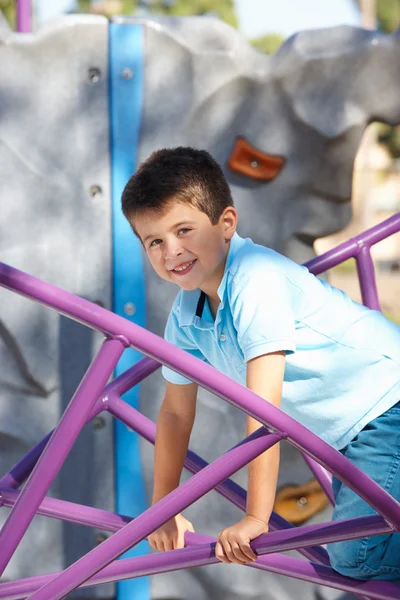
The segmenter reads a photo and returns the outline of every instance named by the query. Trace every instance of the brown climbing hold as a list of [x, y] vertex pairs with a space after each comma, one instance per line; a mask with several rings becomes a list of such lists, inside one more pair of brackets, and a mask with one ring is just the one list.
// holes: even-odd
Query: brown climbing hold
[[285, 163], [285, 159], [281, 156], [268, 154], [256, 148], [244, 137], [237, 137], [235, 143], [233, 150], [229, 158], [227, 163], [230, 169], [238, 173], [260, 181], [270, 181], [277, 177]]
[[313, 479], [302, 485], [289, 485], [282, 488], [277, 492], [274, 509], [278, 514], [294, 525], [300, 524], [306, 521], [326, 508], [329, 503], [329, 500], [317, 480]]

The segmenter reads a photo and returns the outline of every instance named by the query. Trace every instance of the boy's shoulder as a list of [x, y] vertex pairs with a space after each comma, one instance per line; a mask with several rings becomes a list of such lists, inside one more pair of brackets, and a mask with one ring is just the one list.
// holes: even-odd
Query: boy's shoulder
[[241, 238], [237, 236], [232, 240], [233, 244], [231, 260], [228, 259], [226, 273], [234, 277], [265, 276], [266, 272], [274, 271], [285, 272], [289, 267], [292, 261], [269, 247], [255, 243], [251, 238]]
[[315, 283], [315, 277], [311, 275], [306, 267], [298, 264], [289, 258], [270, 248], [254, 242], [249, 238], [245, 239], [239, 238], [239, 245], [235, 245], [231, 258], [227, 264], [224, 279], [220, 289], [222, 293], [227, 293], [230, 302], [234, 302], [236, 298], [245, 293], [247, 297], [262, 294], [277, 297], [284, 295], [292, 297], [294, 301], [305, 293], [314, 293]]

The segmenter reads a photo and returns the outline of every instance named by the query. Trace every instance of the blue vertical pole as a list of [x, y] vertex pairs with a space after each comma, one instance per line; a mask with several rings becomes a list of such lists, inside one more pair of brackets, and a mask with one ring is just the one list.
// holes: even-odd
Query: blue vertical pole
[[[113, 311], [127, 318], [139, 325], [145, 326], [145, 287], [141, 245], [132, 232], [121, 211], [121, 194], [126, 183], [137, 167], [137, 154], [142, 106], [143, 72], [143, 30], [141, 26], [118, 21], [110, 23], [110, 82], [112, 181], [113, 281]], [[122, 423], [116, 420], [115, 433], [116, 467], [116, 503], [118, 512], [134, 517], [146, 510], [146, 502], [139, 448], [139, 436]], [[139, 578], [117, 583], [118, 600], [148, 600], [150, 596], [149, 578]], [[132, 349], [127, 349], [124, 353], [116, 369], [117, 376], [141, 358], [140, 354]], [[139, 396], [137, 387], [124, 394], [124, 399], [131, 405], [138, 409]], [[148, 542], [143, 542], [123, 556], [131, 557], [148, 553]]]

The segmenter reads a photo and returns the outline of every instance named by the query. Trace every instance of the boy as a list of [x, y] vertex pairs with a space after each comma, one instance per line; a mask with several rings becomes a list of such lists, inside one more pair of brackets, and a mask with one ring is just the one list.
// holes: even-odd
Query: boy
[[[289, 414], [343, 453], [397, 499], [400, 494], [400, 329], [379, 314], [351, 301], [344, 293], [311, 275], [306, 268], [271, 250], [239, 237], [236, 232], [237, 218], [229, 187], [219, 166], [206, 151], [182, 147], [160, 150], [150, 156], [128, 182], [122, 196], [122, 208], [157, 274], [181, 288], [171, 310], [165, 333], [167, 340], [217, 368]], [[155, 456], [153, 504], [178, 486], [195, 414], [197, 385], [164, 366], [163, 375], [167, 381], [165, 397], [158, 417]], [[279, 449], [275, 446], [249, 464], [246, 517], [219, 534], [215, 555], [222, 561], [242, 564], [256, 559], [249, 542], [268, 530], [268, 521], [273, 507], [278, 473]], [[333, 567], [343, 574], [362, 579], [400, 579], [400, 533], [333, 544], [328, 547]], [[181, 514], [148, 536], [151, 546], [160, 551], [183, 547], [184, 532], [194, 528]], [[334, 478], [335, 508], [333, 519], [343, 519], [373, 512], [368, 505]], [[245, 425], [247, 436], [261, 425], [249, 416]]]

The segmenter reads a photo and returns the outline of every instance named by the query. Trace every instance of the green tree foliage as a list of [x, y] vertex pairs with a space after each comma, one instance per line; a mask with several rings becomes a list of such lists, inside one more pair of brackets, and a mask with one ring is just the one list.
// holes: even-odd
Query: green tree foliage
[[385, 145], [391, 156], [396, 159], [400, 159], [400, 126], [392, 127], [388, 125], [381, 124], [379, 128], [378, 137], [378, 141], [384, 145]]
[[15, 16], [16, 18], [15, 4], [16, 4], [14, 0], [0, 0], [0, 10], [4, 15], [9, 24], [10, 24], [11, 28], [15, 29]]
[[383, 31], [387, 33], [391, 33], [395, 31], [400, 25], [400, 0], [377, 0], [376, 9], [377, 7], [377, 19], [379, 28]]
[[[393, 33], [400, 25], [400, 0], [375, 0], [376, 4], [376, 13], [377, 25], [380, 30], [386, 33]], [[363, 0], [354, 0], [355, 3], [360, 10], [362, 10]]]
[[151, 11], [157, 14], [161, 14], [179, 16], [214, 15], [232, 26], [236, 28], [238, 24], [233, 0], [155, 0], [151, 5]]
[[250, 40], [250, 41], [257, 49], [267, 54], [274, 54], [282, 44], [285, 38], [278, 34], [269, 34]]
[[[95, 12], [98, 14], [102, 14], [110, 18], [114, 13], [122, 14], [135, 14], [141, 2], [136, 0], [114, 0], [116, 1], [105, 0], [99, 3], [95, 3], [90, 0], [77, 0], [77, 12], [82, 13], [88, 13]], [[143, 1], [142, 4], [146, 4]]]
[[[140, 8], [149, 14], [157, 15], [186, 16], [214, 15], [234, 27], [237, 27], [237, 18], [235, 13], [234, 0], [123, 0], [120, 2], [116, 2], [114, 6], [118, 5], [118, 12], [121, 14], [136, 14]], [[91, 4], [90, 0], [79, 0], [78, 4], [80, 12], [90, 12], [91, 8]], [[104, 9], [103, 14], [108, 14], [107, 5], [112, 6], [112, 3], [103, 2]]]

